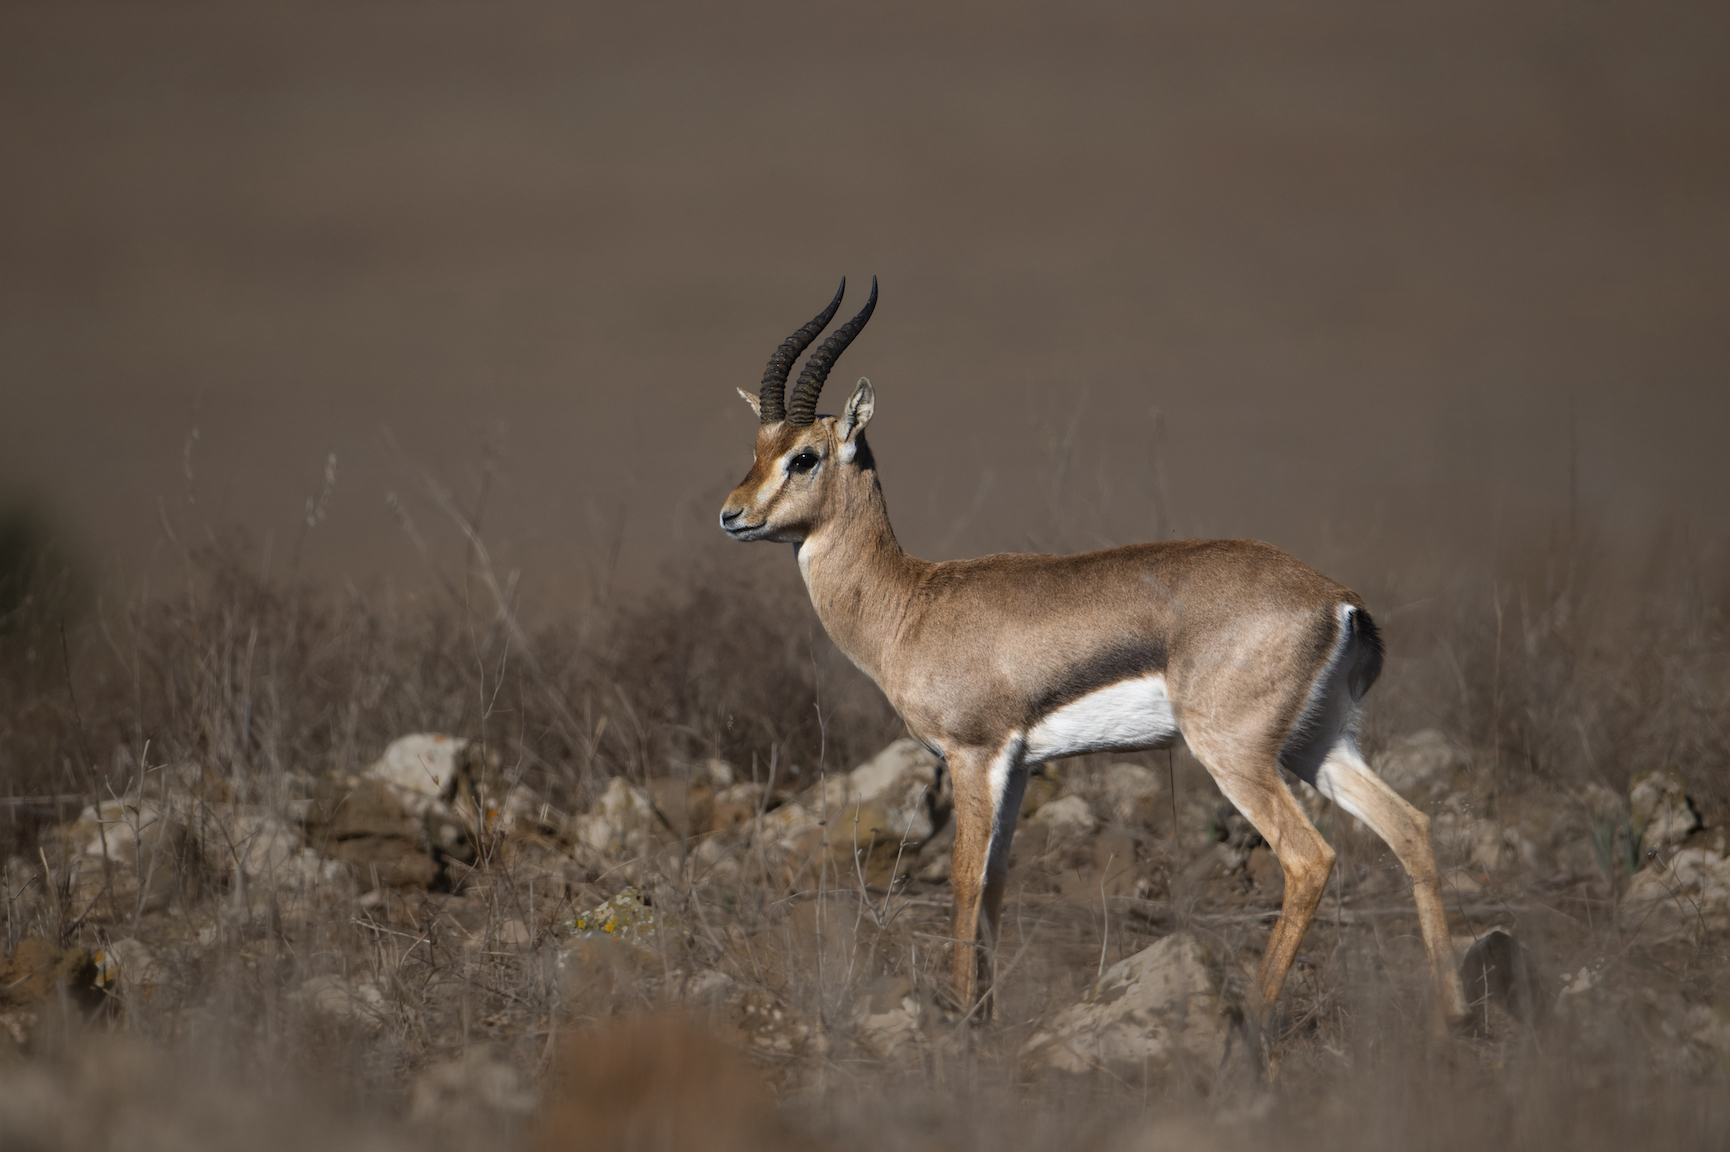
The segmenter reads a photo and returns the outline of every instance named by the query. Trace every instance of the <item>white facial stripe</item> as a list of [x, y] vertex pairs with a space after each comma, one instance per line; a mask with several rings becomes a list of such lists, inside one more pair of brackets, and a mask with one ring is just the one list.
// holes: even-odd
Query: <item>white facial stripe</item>
[[1156, 674], [1111, 684], [1046, 714], [1027, 734], [1027, 760], [1031, 763], [1094, 751], [1123, 751], [1165, 746], [1177, 737], [1178, 729], [1163, 675]]
[[748, 505], [759, 522], [768, 524], [776, 503], [782, 494], [787, 477], [784, 471], [777, 470], [771, 479], [766, 480], [758, 485]]

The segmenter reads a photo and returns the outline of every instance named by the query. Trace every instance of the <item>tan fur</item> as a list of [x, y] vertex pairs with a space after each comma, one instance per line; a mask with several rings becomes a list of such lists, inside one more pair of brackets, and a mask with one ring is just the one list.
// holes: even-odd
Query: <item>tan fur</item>
[[[1274, 1002], [1320, 899], [1334, 856], [1280, 778], [1278, 755], [1310, 717], [1318, 693], [1345, 689], [1322, 684], [1342, 646], [1341, 605], [1362, 609], [1356, 594], [1268, 544], [1252, 541], [1192, 541], [1146, 544], [1070, 556], [1004, 554], [936, 564], [906, 555], [895, 538], [863, 431], [875, 406], [869, 382], [861, 380], [842, 417], [820, 417], [810, 426], [760, 425], [752, 469], [723, 506], [722, 527], [737, 539], [792, 542], [814, 606], [833, 641], [881, 687], [914, 735], [945, 756], [955, 788], [955, 990], [965, 1005], [977, 999], [995, 937], [1015, 808], [992, 785], [1020, 794], [1027, 732], [1053, 709], [1136, 675], [1162, 675], [1178, 730], [1227, 796], [1268, 841], [1287, 874], [1286, 896], [1261, 966], [1258, 986], [1264, 1005]], [[1417, 885], [1422, 927], [1437, 969], [1445, 1015], [1464, 1015], [1463, 994], [1451, 965], [1441, 963], [1449, 938], [1433, 886], [1435, 869], [1423, 817], [1378, 793], [1336, 748], [1326, 762], [1346, 805], [1388, 839]], [[1325, 738], [1348, 742], [1353, 703], [1334, 701], [1345, 726]], [[788, 469], [802, 452], [819, 459], [809, 472]]]

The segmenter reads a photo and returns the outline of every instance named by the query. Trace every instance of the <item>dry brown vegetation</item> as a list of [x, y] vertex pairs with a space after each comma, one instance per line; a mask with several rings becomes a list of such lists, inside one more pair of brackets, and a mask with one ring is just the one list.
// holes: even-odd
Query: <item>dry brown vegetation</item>
[[[1730, 651], [1723, 584], [1692, 554], [1632, 576], [1577, 554], [1514, 557], [1489, 581], [1398, 581], [1374, 590], [1395, 655], [1371, 702], [1367, 750], [1432, 812], [1458, 933], [1509, 929], [1532, 956], [1531, 1010], [1488, 996], [1471, 1036], [1431, 1038], [1423, 967], [1403, 875], [1382, 846], [1310, 794], [1304, 799], [1340, 853], [1337, 875], [1272, 1030], [1216, 1067], [1184, 1062], [1073, 1078], [1029, 1067], [1022, 1044], [1110, 965], [1178, 931], [1194, 935], [1219, 975], [1227, 1014], [1279, 901], [1279, 870], [1186, 754], [1081, 759], [1049, 767], [1033, 787], [1016, 847], [994, 1019], [968, 1019], [942, 990], [948, 897], [940, 788], [851, 809], [833, 783], [902, 733], [876, 691], [832, 653], [792, 577], [746, 582], [723, 560], [634, 603], [527, 630], [482, 556], [419, 594], [298, 585], [264, 577], [256, 554], [233, 540], [185, 554], [176, 586], [80, 598], [40, 572], [9, 606], [0, 643], [0, 778], [6, 781], [6, 971], [0, 983], [0, 1142], [9, 1147], [274, 1146], [1119, 1148], [1297, 1146], [1722, 1147], [1730, 1134], [1730, 926], [1706, 889], [1671, 882], [1669, 905], [1629, 903], [1686, 852], [1723, 855], [1730, 816]], [[424, 731], [455, 736], [454, 780], [437, 803], [413, 800], [369, 770], [395, 739]], [[924, 814], [937, 831], [923, 844], [878, 827]]]

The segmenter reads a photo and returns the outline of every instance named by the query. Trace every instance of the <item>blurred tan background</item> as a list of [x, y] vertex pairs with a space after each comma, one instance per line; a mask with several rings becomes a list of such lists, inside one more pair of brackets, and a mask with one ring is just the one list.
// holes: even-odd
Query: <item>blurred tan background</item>
[[427, 500], [423, 470], [472, 510], [537, 607], [556, 608], [607, 571], [634, 584], [671, 562], [769, 563], [719, 546], [714, 512], [746, 465], [754, 422], [733, 387], [754, 388], [769, 351], [850, 276], [849, 314], [875, 272], [884, 293], [874, 321], [835, 370], [824, 410], [862, 373], [878, 386], [873, 444], [903, 543], [932, 558], [997, 549], [1073, 549], [1173, 534], [1261, 536], [1362, 584], [1397, 566], [1469, 565], [1519, 541], [1588, 532], [1622, 545], [1722, 539], [1730, 423], [1730, 9], [1722, 5], [1390, 4], [866, 4], [54, 3], [0, 6], [0, 500], [39, 509], [94, 567], [147, 573], [167, 539], [240, 523], [279, 569], [372, 581], [461, 560], [449, 522]]

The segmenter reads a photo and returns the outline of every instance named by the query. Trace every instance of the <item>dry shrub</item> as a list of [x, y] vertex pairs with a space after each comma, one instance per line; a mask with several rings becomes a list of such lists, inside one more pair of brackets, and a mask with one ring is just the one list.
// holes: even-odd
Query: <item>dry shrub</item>
[[[795, 1118], [835, 1147], [1421, 1147], [1490, 1142], [1534, 1146], [1706, 1145], [1726, 1130], [1714, 1050], [1664, 1031], [1709, 1004], [1725, 965], [1705, 948], [1650, 951], [1606, 917], [1606, 896], [1587, 881], [1520, 924], [1527, 944], [1552, 973], [1604, 959], [1606, 997], [1588, 1019], [1436, 1043], [1423, 1035], [1429, 995], [1416, 947], [1393, 919], [1321, 919], [1286, 996], [1273, 1089], [1205, 1075], [1187, 1087], [1029, 1079], [1017, 1047], [1103, 967], [1179, 927], [1249, 964], [1265, 936], [1267, 893], [1246, 876], [1203, 876], [1193, 865], [1229, 831], [1200, 767], [1179, 752], [1176, 793], [1116, 847], [1152, 886], [1105, 892], [1097, 842], [1046, 848], [1019, 839], [996, 1022], [975, 1033], [942, 1014], [946, 889], [937, 880], [890, 900], [879, 875], [851, 867], [847, 815], [831, 813], [815, 863], [785, 873], [735, 829], [725, 881], [707, 879], [695, 840], [657, 834], [660, 847], [625, 865], [670, 929], [605, 981], [562, 963], [552, 927], [620, 892], [624, 875], [577, 865], [554, 833], [475, 847], [455, 891], [395, 892], [345, 878], [312, 889], [241, 881], [222, 861], [189, 857], [162, 898], [99, 914], [52, 893], [8, 894], [8, 939], [105, 949], [131, 933], [154, 950], [154, 985], [110, 990], [94, 1021], [172, 1051], [216, 1053], [237, 1079], [292, 1082], [351, 1117], [401, 1116], [440, 1067], [444, 1084], [503, 1083], [475, 1126], [439, 1128], [434, 1144], [510, 1145], [521, 1085], [551, 1085], [543, 1146], [774, 1146], [792, 1139], [739, 1055], [691, 1024], [653, 1014], [693, 976], [731, 980], [733, 1026]], [[232, 537], [188, 554], [174, 590], [108, 594], [80, 616], [31, 599], [9, 616], [0, 669], [7, 690], [0, 772], [65, 801], [11, 806], [8, 881], [59, 859], [41, 829], [102, 798], [156, 796], [172, 780], [196, 779], [216, 821], [242, 804], [283, 812], [306, 778], [338, 779], [367, 765], [395, 736], [432, 729], [480, 741], [498, 770], [564, 812], [584, 811], [614, 777], [657, 790], [715, 756], [788, 794], [863, 759], [901, 731], [881, 697], [824, 639], [791, 566], [705, 564], [635, 601], [525, 630], [482, 565], [413, 593], [304, 585], [262, 575], [259, 553]], [[1418, 614], [1386, 613], [1394, 660], [1372, 700], [1372, 741], [1435, 725], [1468, 751], [1493, 790], [1559, 793], [1591, 780], [1620, 790], [1634, 771], [1675, 763], [1713, 822], [1721, 819], [1730, 704], [1724, 587], [1696, 577], [1706, 566], [1553, 565], [1547, 555], [1510, 559], [1491, 580], [1431, 587]], [[908, 1054], [885, 1059], [852, 1033], [862, 1005], [917, 1000], [925, 1036]], [[1343, 885], [1373, 879], [1381, 849], [1334, 825]], [[76, 1052], [46, 1074], [55, 1099], [83, 1100], [89, 1089]], [[1078, 788], [1104, 767], [1089, 761], [1061, 769]], [[1390, 906], [1408, 900], [1398, 881], [1376, 889]], [[189, 1116], [198, 1102], [147, 1090]]]
[[623, 704], [624, 720], [642, 743], [635, 763], [617, 762], [618, 770], [657, 771], [663, 766], [716, 757], [765, 779], [772, 757], [781, 782], [794, 787], [810, 783], [819, 770], [851, 767], [902, 731], [876, 688], [838, 654], [823, 632], [791, 566], [777, 565], [766, 580], [720, 564], [706, 566], [703, 576], [653, 591], [643, 603], [620, 608], [597, 646], [588, 692], [611, 688]]
[[1661, 538], [1635, 552], [1545, 549], [1510, 554], [1486, 577], [1467, 580], [1448, 572], [1441, 581], [1412, 581], [1391, 599], [1421, 602], [1417, 619], [1395, 617], [1385, 630], [1395, 661], [1369, 701], [1377, 733], [1395, 734], [1433, 726], [1477, 750], [1499, 788], [1520, 789], [1534, 780], [1576, 788], [1594, 782], [1624, 793], [1632, 775], [1674, 765], [1713, 824], [1730, 822], [1730, 581], [1722, 556]]
[[878, 693], [827, 643], [795, 579], [754, 584], [713, 569], [705, 577], [578, 623], [556, 622], [528, 636], [492, 601], [477, 602], [447, 582], [412, 593], [307, 586], [262, 575], [259, 554], [241, 536], [230, 535], [185, 555], [186, 581], [172, 593], [143, 592], [98, 604], [67, 625], [58, 602], [24, 602], [13, 612], [0, 666], [10, 705], [0, 720], [0, 772], [16, 792], [67, 796], [66, 801], [13, 804], [1, 846], [9, 855], [28, 847], [43, 822], [70, 820], [78, 797], [124, 793], [139, 766], [194, 761], [248, 795], [267, 796], [285, 771], [351, 774], [402, 733], [431, 730], [482, 740], [517, 779], [579, 807], [615, 774], [639, 780], [715, 756], [765, 780], [773, 764], [782, 786], [803, 786], [827, 762], [849, 765], [897, 734], [899, 726]]

